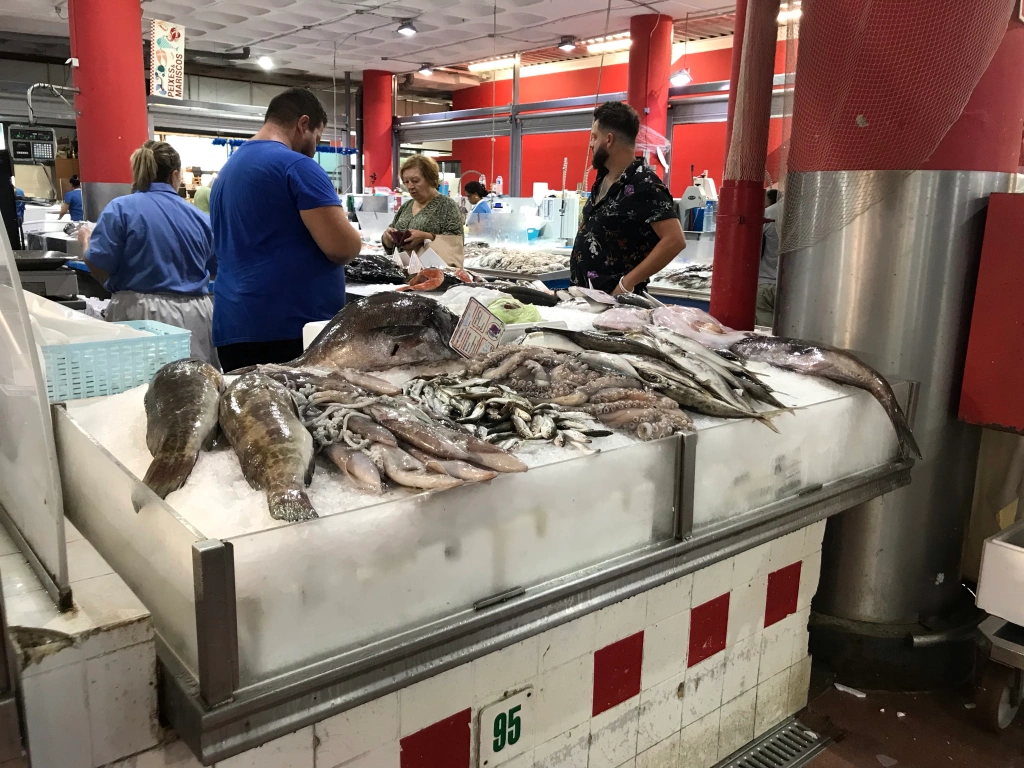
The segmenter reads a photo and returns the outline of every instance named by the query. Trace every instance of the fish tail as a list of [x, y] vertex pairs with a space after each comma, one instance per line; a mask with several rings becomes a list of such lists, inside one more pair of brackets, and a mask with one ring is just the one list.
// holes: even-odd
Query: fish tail
[[795, 411], [791, 408], [784, 407], [771, 411], [759, 412], [753, 417], [777, 434], [781, 434], [779, 430], [774, 424], [774, 419], [780, 415], [785, 414], [790, 414]]
[[922, 459], [923, 457], [914, 435], [901, 409], [895, 412], [893, 421], [901, 451], [902, 456], [911, 455], [918, 459]]
[[290, 522], [297, 522], [316, 519], [318, 515], [304, 491], [300, 489], [289, 488], [268, 490], [267, 494], [271, 517], [275, 519]]
[[196, 463], [197, 455], [192, 453], [172, 453], [164, 454], [158, 453], [150, 465], [144, 478], [144, 483], [150, 488], [161, 498], [166, 498], [167, 495], [183, 486]]

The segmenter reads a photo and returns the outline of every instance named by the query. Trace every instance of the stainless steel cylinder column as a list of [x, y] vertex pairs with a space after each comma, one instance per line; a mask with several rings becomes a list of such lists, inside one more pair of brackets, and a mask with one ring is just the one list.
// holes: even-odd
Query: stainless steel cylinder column
[[[776, 326], [778, 334], [824, 342], [851, 350], [886, 376], [918, 380], [920, 387], [914, 430], [925, 457], [914, 467], [912, 485], [847, 512], [831, 522], [823, 555], [823, 573], [814, 610], [846, 621], [908, 625], [949, 610], [959, 589], [958, 569], [964, 527], [970, 511], [980, 434], [978, 429], [958, 422], [956, 416], [988, 193], [1009, 191], [1012, 175], [1001, 173], [953, 171], [841, 171], [800, 174], [801, 199], [814, 199], [813, 188], [843, 189], [898, 188], [851, 222], [810, 247], [783, 254], [779, 274]], [[801, 213], [809, 217], [824, 215], [812, 207]]]

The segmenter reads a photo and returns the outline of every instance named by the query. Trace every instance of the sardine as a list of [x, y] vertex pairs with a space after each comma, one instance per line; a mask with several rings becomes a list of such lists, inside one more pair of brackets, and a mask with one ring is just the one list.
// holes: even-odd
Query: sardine
[[922, 457], [918, 444], [891, 387], [882, 375], [849, 352], [824, 344], [780, 337], [751, 336], [731, 345], [730, 350], [742, 359], [768, 363], [777, 367], [859, 388], [871, 393], [884, 408], [895, 430], [902, 454]]
[[147, 446], [154, 458], [145, 475], [143, 482], [162, 498], [182, 487], [194, 467], [201, 449], [210, 449], [217, 436], [219, 403], [224, 384], [221, 374], [210, 365], [200, 360], [186, 359], [164, 365], [154, 376], [144, 398], [147, 421]]
[[220, 423], [239, 460], [245, 478], [253, 488], [266, 491], [272, 518], [292, 522], [313, 519], [317, 514], [303, 489], [310, 484], [314, 469], [314, 446], [312, 437], [300, 421], [292, 398], [283, 385], [261, 373], [250, 373], [238, 378], [227, 390], [221, 400], [219, 412]]
[[376, 466], [363, 452], [334, 443], [327, 446], [323, 452], [343, 473], [346, 478], [358, 489], [379, 495], [383, 490], [381, 476]]

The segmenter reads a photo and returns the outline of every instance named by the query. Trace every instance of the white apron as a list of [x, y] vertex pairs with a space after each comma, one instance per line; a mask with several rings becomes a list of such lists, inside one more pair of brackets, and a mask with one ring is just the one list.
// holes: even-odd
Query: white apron
[[106, 312], [106, 319], [111, 322], [133, 320], [151, 320], [191, 331], [191, 356], [210, 363], [219, 369], [219, 363], [212, 342], [212, 326], [213, 304], [211, 296], [187, 296], [167, 293], [151, 294], [127, 290], [114, 293]]

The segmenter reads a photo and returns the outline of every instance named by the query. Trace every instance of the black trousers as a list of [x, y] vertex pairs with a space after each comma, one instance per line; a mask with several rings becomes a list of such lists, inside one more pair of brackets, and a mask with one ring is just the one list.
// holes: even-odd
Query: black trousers
[[302, 338], [262, 342], [255, 342], [232, 344], [217, 347], [218, 356], [223, 370], [228, 373], [241, 368], [262, 364], [277, 363], [286, 363], [300, 356], [303, 351]]

